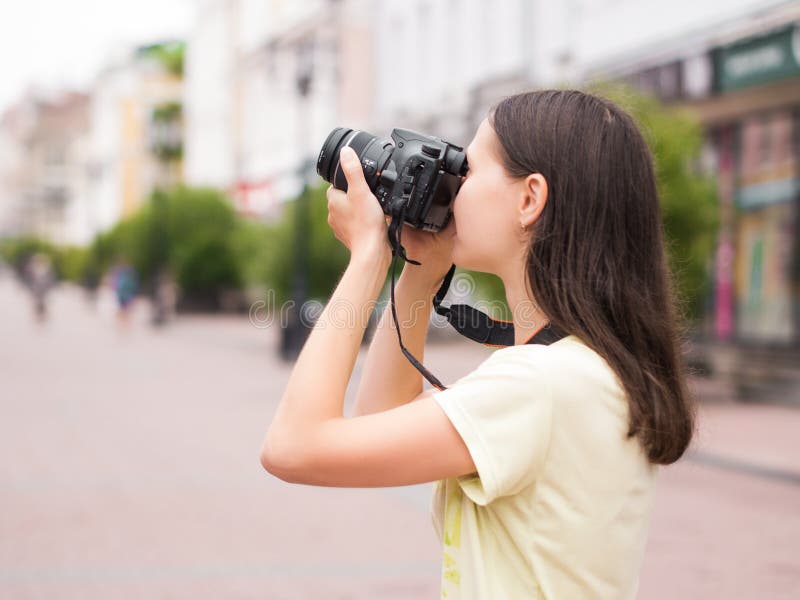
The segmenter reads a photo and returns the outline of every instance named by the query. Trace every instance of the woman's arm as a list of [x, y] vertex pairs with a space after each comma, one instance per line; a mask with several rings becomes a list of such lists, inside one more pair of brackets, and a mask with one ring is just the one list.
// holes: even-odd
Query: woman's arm
[[377, 248], [373, 251], [368, 248], [363, 252], [354, 253], [346, 270], [336, 289], [315, 325], [294, 366], [284, 393], [267, 435], [267, 446], [284, 446], [309, 436], [317, 426], [330, 420], [342, 418], [344, 397], [365, 329], [368, 314], [381, 288], [389, 262], [389, 254]]
[[351, 251], [350, 264], [301, 351], [261, 449], [261, 463], [271, 474], [290, 482], [335, 486], [380, 486], [419, 483], [474, 472], [475, 465], [464, 442], [438, 403], [431, 397], [377, 414], [347, 419], [343, 417], [344, 396], [365, 328], [367, 315], [381, 288], [390, 260], [382, 211], [366, 185], [360, 165], [351, 152], [342, 155], [342, 165], [348, 180], [349, 194], [329, 189], [329, 222], [337, 236]]
[[[433, 298], [452, 263], [452, 254], [455, 232], [455, 223], [452, 218], [447, 227], [436, 234], [404, 226], [402, 233], [402, 242], [409, 257], [422, 263], [418, 265], [406, 263], [395, 289], [397, 313], [404, 346], [422, 363]], [[371, 414], [403, 405], [414, 399], [422, 390], [422, 376], [411, 364], [400, 349], [390, 304], [382, 315], [369, 349], [355, 401], [354, 416]]]
[[[379, 413], [347, 419], [343, 417], [343, 399], [364, 330], [364, 321], [349, 318], [361, 310], [367, 311], [380, 290], [387, 263], [374, 256], [360, 258], [354, 255], [334, 294], [311, 333], [299, 357], [261, 450], [260, 462], [267, 471], [288, 482], [328, 486], [369, 487], [409, 485], [475, 473], [475, 463], [464, 441], [436, 400], [425, 393], [415, 402]], [[351, 306], [357, 311], [351, 314], [337, 313], [344, 306]]]
[[[375, 413], [397, 407], [414, 399], [422, 390], [422, 376], [403, 354], [399, 346], [396, 327], [392, 316], [391, 305], [387, 305], [376, 328], [365, 362], [354, 405], [353, 416], [358, 416]], [[397, 283], [395, 292], [397, 313], [404, 345], [421, 363], [424, 359], [424, 350], [433, 297], [438, 288], [424, 273], [415, 272], [416, 266], [407, 263]]]

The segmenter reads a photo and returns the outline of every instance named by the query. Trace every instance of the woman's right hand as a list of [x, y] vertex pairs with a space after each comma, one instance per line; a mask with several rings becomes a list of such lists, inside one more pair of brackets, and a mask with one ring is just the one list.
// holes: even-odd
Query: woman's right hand
[[452, 256], [455, 234], [455, 222], [453, 216], [446, 227], [439, 232], [433, 233], [414, 228], [407, 224], [403, 225], [401, 242], [406, 251], [406, 256], [410, 259], [420, 262], [419, 266], [407, 262], [402, 273], [403, 279], [411, 280], [426, 287], [437, 289], [450, 268], [452, 264]]

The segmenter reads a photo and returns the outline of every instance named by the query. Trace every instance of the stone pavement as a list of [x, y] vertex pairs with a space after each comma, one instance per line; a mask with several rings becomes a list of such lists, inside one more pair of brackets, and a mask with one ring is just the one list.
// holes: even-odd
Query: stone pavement
[[[104, 295], [92, 309], [75, 289], [62, 289], [52, 296], [51, 320], [41, 327], [34, 324], [22, 294], [9, 279], [0, 279], [0, 451], [0, 598], [94, 598], [293, 599], [438, 598], [439, 550], [428, 513], [429, 485], [376, 489], [318, 488], [285, 484], [264, 472], [257, 459], [261, 441], [291, 368], [276, 360], [276, 330], [259, 329], [240, 317], [184, 317], [162, 331], [148, 327], [145, 305], [138, 306], [127, 330], [116, 326], [112, 301]], [[662, 471], [639, 597], [645, 599], [796, 599], [800, 591], [800, 410], [785, 407], [733, 404], [712, 384], [697, 382], [704, 397], [698, 439], [690, 457]], [[488, 355], [488, 349], [462, 341], [432, 343], [425, 362], [448, 382], [467, 372]]]

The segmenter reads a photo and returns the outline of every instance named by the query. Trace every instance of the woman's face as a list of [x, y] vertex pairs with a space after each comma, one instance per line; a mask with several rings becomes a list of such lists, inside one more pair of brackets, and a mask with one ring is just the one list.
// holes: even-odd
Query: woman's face
[[488, 120], [484, 119], [467, 149], [469, 170], [454, 201], [453, 214], [456, 229], [453, 252], [453, 262], [461, 268], [497, 274], [508, 264], [509, 259], [516, 256], [520, 251], [523, 238], [519, 214], [520, 182], [508, 176], [499, 158], [500, 143]]

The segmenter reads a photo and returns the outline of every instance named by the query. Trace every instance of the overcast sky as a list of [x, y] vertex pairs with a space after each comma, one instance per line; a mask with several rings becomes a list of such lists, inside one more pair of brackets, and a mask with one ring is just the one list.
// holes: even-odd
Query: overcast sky
[[113, 53], [126, 44], [148, 43], [166, 38], [185, 37], [193, 22], [194, 0], [0, 0], [0, 112], [12, 104], [29, 85], [37, 85], [46, 89], [71, 88], [84, 88]]

